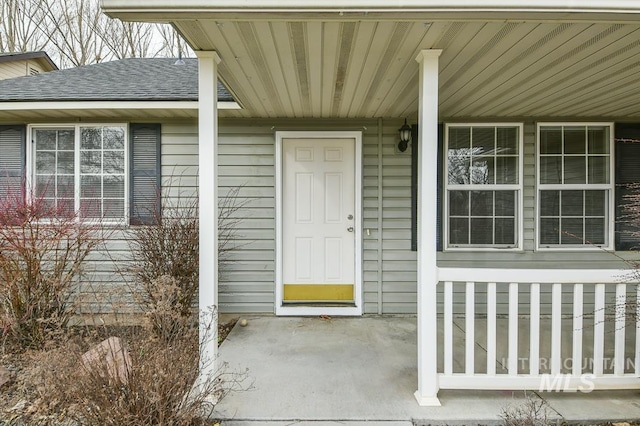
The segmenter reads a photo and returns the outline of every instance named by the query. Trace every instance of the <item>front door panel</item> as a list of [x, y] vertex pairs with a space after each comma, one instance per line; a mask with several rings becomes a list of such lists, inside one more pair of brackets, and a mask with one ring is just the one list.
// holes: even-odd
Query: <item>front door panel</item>
[[355, 200], [355, 139], [283, 138], [282, 232], [283, 264], [283, 303], [343, 304], [353, 304], [355, 287], [355, 234], [354, 230]]

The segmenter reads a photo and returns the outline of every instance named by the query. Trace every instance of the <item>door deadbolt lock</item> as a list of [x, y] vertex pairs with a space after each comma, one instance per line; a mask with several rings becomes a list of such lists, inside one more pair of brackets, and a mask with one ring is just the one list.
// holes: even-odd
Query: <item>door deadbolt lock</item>
[[353, 220], [354, 216], [351, 214], [350, 213], [347, 217], [348, 220]]

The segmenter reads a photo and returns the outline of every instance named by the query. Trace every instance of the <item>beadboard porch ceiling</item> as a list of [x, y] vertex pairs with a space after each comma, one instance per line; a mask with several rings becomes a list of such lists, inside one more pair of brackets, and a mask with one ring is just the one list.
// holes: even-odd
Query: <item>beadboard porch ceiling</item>
[[201, 50], [217, 50], [222, 58], [219, 68], [220, 77], [245, 109], [233, 112], [239, 116], [270, 117], [412, 117], [418, 112], [418, 64], [414, 59], [421, 49], [443, 49], [440, 62], [440, 117], [448, 119], [511, 117], [608, 117], [625, 118], [640, 117], [640, 25], [617, 23], [490, 22], [364, 21], [327, 22], [317, 21], [237, 21], [194, 20], [175, 22], [176, 26], [192, 46]]
[[[221, 9], [214, 14], [213, 5], [191, 10], [177, 6], [169, 8], [167, 1], [136, 1], [123, 7], [121, 0], [103, 0], [108, 14], [130, 20], [170, 20], [195, 50], [216, 50], [220, 56], [219, 75], [243, 109], [229, 112], [231, 116], [246, 117], [398, 118], [416, 116], [418, 109], [418, 63], [414, 60], [421, 49], [441, 49], [439, 87], [440, 119], [447, 120], [518, 118], [587, 118], [640, 119], [640, 23], [637, 5], [623, 13], [516, 11], [449, 11], [442, 13], [373, 10], [369, 13], [334, 13], [321, 10], [248, 10], [246, 2], [231, 11]], [[165, 3], [165, 9], [138, 6]], [[632, 3], [618, 0], [611, 3], [623, 6]], [[593, 6], [597, 2], [579, 1]]]

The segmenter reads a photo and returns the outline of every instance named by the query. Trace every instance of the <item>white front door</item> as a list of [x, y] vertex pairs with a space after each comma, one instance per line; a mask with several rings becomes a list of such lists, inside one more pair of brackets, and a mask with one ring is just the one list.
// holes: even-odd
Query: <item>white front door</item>
[[350, 135], [346, 137], [330, 133], [285, 135], [278, 139], [280, 155], [279, 174], [280, 181], [279, 256], [277, 312], [281, 314], [313, 314], [319, 312], [336, 315], [360, 313], [360, 247], [359, 161], [355, 161], [359, 153], [360, 139]]

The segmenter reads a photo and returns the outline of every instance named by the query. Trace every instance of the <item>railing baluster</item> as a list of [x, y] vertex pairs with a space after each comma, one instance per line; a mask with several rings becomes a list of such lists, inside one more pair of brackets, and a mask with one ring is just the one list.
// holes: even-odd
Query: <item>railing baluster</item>
[[453, 307], [453, 282], [445, 282], [444, 287], [444, 375], [452, 375], [453, 353], [453, 313], [452, 315]]
[[467, 375], [473, 375], [475, 371], [474, 365], [475, 357], [475, 332], [475, 282], [466, 282], [466, 304], [465, 341], [466, 345], [465, 366], [465, 371]]
[[594, 359], [593, 374], [598, 377], [603, 375], [604, 342], [605, 318], [605, 284], [596, 284], [595, 287], [594, 336]]
[[551, 375], [559, 375], [561, 371], [561, 350], [562, 306], [562, 284], [554, 283], [552, 286], [552, 322], [551, 355]]
[[573, 336], [572, 359], [572, 374], [579, 377], [582, 373], [582, 366], [583, 322], [583, 284], [574, 284], [573, 303]]
[[619, 376], [624, 375], [625, 347], [626, 308], [626, 284], [622, 283], [618, 283], [616, 287], [615, 314], [615, 331], [614, 356], [615, 360], [614, 365], [614, 375]]
[[509, 335], [508, 352], [508, 375], [517, 375], [518, 371], [518, 283], [509, 283], [509, 317], [508, 321], [509, 323], [508, 330]]
[[496, 311], [497, 313], [496, 283], [487, 283], [487, 364], [487, 375], [496, 375], [496, 364], [497, 360], [496, 349], [497, 340], [496, 335]]
[[540, 283], [532, 283], [530, 289], [530, 340], [529, 373], [534, 376], [539, 374], [539, 360], [540, 352], [539, 354], [540, 326]]

